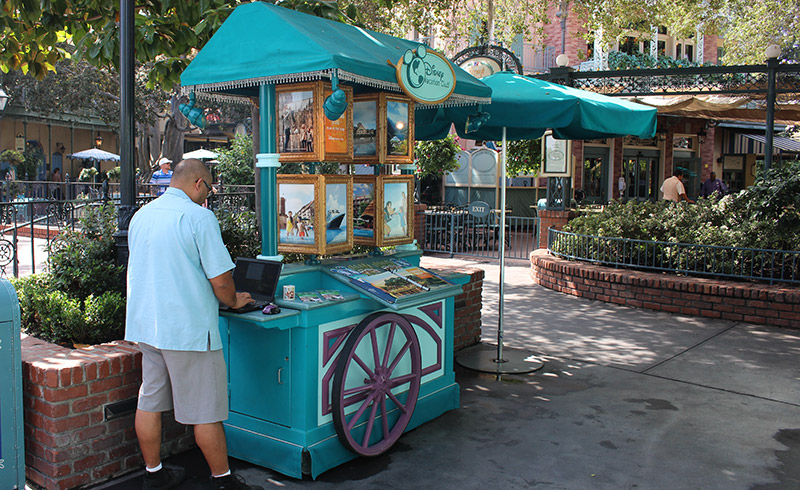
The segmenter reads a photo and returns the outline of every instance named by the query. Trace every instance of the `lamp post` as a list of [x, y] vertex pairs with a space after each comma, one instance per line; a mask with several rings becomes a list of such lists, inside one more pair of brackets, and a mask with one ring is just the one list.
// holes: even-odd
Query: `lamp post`
[[774, 116], [776, 97], [776, 71], [779, 64], [778, 58], [782, 52], [778, 45], [773, 44], [767, 47], [765, 53], [767, 57], [767, 74], [768, 78], [767, 83], [766, 106], [766, 127], [764, 151], [765, 151], [764, 166], [764, 172], [770, 170], [772, 162], [773, 145], [774, 135]]
[[5, 110], [7, 104], [10, 98], [9, 96], [1, 86], [0, 89], [0, 117], [2, 117], [2, 114]]

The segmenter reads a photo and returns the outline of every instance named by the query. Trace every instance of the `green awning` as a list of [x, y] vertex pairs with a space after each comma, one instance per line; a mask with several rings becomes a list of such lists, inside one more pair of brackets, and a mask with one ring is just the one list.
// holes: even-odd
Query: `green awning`
[[[397, 63], [408, 49], [415, 49], [421, 44], [406, 40], [294, 11], [263, 2], [254, 2], [238, 6], [180, 76], [184, 92], [208, 92], [244, 96], [255, 96], [261, 83], [290, 83], [330, 78], [335, 72], [340, 81], [353, 83], [358, 91], [367, 88], [401, 92], [396, 79], [395, 67], [387, 62]], [[456, 74], [455, 93], [441, 105], [447, 106], [490, 102], [491, 90], [486, 85], [451, 63]]]

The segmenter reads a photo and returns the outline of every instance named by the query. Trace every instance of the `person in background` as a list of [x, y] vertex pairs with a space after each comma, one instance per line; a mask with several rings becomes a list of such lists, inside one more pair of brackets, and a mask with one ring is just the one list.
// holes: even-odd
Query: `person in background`
[[[218, 490], [258, 490], [230, 472], [225, 435], [222, 422], [228, 418], [227, 374], [219, 328], [219, 302], [234, 308], [243, 307], [252, 301], [250, 293], [236, 293], [231, 271], [235, 267], [222, 240], [219, 224], [213, 212], [201, 206], [211, 192], [211, 174], [200, 160], [188, 159], [178, 163], [166, 193], [136, 211], [129, 225], [129, 258], [127, 272], [126, 340], [137, 342], [142, 353], [142, 378], [134, 424], [145, 465], [143, 490], [165, 490], [177, 487], [185, 478], [184, 468], [163, 466], [161, 462], [162, 412], [173, 410], [176, 422], [194, 426], [195, 440], [211, 470], [211, 488]], [[164, 260], [164, 251], [169, 251], [169, 260]]]
[[61, 182], [63, 182], [63, 177], [61, 173], [61, 168], [57, 167], [52, 171], [51, 181], [55, 183], [55, 187], [53, 191], [53, 198], [56, 200], [61, 200], [62, 191], [61, 188]]
[[683, 171], [676, 168], [673, 173], [673, 176], [664, 181], [660, 189], [663, 194], [663, 199], [678, 202], [684, 200], [690, 203], [694, 203], [694, 201], [690, 200], [687, 195], [683, 183]]
[[158, 162], [161, 170], [154, 172], [149, 183], [155, 186], [151, 187], [152, 195], [160, 196], [165, 193], [170, 184], [171, 178], [173, 174], [171, 167], [172, 160], [165, 157], [162, 157]]
[[711, 172], [709, 178], [703, 184], [701, 190], [701, 197], [707, 198], [711, 196], [715, 191], [719, 195], [716, 197], [721, 197], [725, 195], [728, 189], [726, 185], [719, 179], [717, 177], [715, 172]]

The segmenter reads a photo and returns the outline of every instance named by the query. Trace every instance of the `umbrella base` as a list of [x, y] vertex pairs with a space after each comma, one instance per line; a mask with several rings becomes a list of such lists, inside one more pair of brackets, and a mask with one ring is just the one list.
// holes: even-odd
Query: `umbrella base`
[[525, 351], [503, 350], [503, 360], [498, 360], [497, 354], [497, 350], [475, 349], [471, 349], [456, 357], [456, 362], [463, 367], [476, 371], [495, 374], [522, 374], [534, 372], [542, 368], [545, 364], [540, 361], [532, 354]]

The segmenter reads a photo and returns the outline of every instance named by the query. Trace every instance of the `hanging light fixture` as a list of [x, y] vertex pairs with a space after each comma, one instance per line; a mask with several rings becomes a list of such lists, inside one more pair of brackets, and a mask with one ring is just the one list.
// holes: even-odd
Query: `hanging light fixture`
[[95, 146], [99, 148], [102, 144], [103, 142], [103, 138], [102, 136], [98, 134], [95, 138]]
[[0, 112], [4, 111], [8, 102], [10, 98], [9, 96], [1, 86], [0, 89]]

